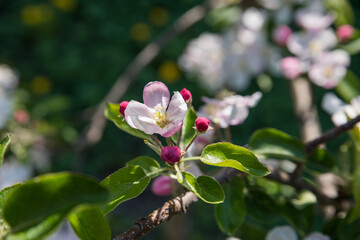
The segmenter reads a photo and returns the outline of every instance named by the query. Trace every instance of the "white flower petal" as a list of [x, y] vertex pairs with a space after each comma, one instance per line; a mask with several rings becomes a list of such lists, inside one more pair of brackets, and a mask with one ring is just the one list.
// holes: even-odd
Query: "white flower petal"
[[184, 118], [188, 108], [187, 109], [187, 105], [185, 102], [183, 98], [179, 92], [174, 92], [174, 94], [170, 102], [169, 107], [167, 110], [167, 116], [168, 120], [172, 123], [177, 124], [183, 121]]
[[333, 93], [326, 93], [323, 98], [322, 101], [321, 105], [324, 110], [329, 114], [331, 115], [340, 110], [347, 104], [344, 102]]
[[130, 101], [125, 111], [125, 119], [129, 125], [133, 128], [138, 129], [146, 133], [147, 134], [151, 134], [156, 133], [158, 132], [160, 128], [156, 123], [152, 116], [154, 112], [154, 110], [148, 107], [144, 104], [140, 103], [136, 101]]
[[164, 83], [157, 81], [153, 82], [151, 82], [146, 85], [143, 92], [143, 96], [144, 104], [149, 107], [152, 108], [159, 104], [165, 109], [167, 108], [170, 98], [170, 93], [168, 89]]

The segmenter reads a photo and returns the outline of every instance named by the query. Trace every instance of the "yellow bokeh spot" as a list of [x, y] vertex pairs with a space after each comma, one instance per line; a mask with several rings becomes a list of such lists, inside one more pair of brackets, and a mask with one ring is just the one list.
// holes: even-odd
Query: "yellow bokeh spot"
[[131, 36], [135, 41], [142, 42], [149, 40], [149, 39], [151, 35], [151, 31], [148, 25], [144, 23], [138, 23], [134, 25], [131, 28], [130, 33], [131, 31]]
[[177, 64], [173, 61], [165, 61], [164, 64], [163, 62], [159, 68], [158, 73], [160, 77], [163, 81], [170, 82], [176, 82], [179, 78], [181, 74], [181, 73]]
[[39, 95], [43, 95], [47, 93], [52, 89], [52, 85], [51, 81], [48, 77], [44, 76], [37, 76], [31, 81], [30, 86], [31, 89], [34, 94]]
[[149, 18], [150, 22], [154, 25], [159, 26], [165, 25], [168, 21], [169, 17], [168, 12], [167, 10], [161, 7], [154, 7], [156, 8], [152, 8], [149, 14]]
[[52, 0], [53, 5], [54, 5], [58, 8], [64, 11], [69, 12], [73, 11], [76, 7], [77, 5], [77, 1], [75, 0]]
[[44, 23], [49, 21], [52, 19], [53, 15], [52, 9], [47, 5], [43, 4], [39, 4], [37, 5], [29, 5], [24, 7], [21, 11], [21, 18], [23, 22], [27, 25], [36, 25]]

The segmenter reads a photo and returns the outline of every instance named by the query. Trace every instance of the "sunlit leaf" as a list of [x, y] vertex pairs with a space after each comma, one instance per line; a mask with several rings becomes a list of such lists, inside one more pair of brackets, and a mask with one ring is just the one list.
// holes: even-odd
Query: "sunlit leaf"
[[192, 174], [186, 172], [182, 172], [182, 176], [183, 180], [181, 184], [197, 195], [197, 196], [205, 202], [209, 203], [214, 204], [222, 203], [224, 200], [224, 192], [221, 186], [216, 180], [211, 177], [203, 175], [204, 176], [200, 176], [196, 179]]
[[8, 134], [5, 138], [0, 141], [0, 167], [1, 167], [3, 160], [6, 150], [7, 149], [9, 145], [11, 140], [10, 141], [10, 137]]
[[122, 168], [110, 175], [105, 179], [101, 182], [102, 186], [103, 186], [109, 190], [110, 196], [107, 201], [107, 203], [102, 206], [101, 209], [105, 214], [113, 210], [117, 206], [121, 203], [137, 196], [146, 188], [150, 181], [150, 177], [147, 176], [144, 171], [140, 166], [129, 166]]
[[210, 165], [221, 167], [229, 167], [234, 168], [249, 174], [256, 176], [264, 176], [270, 173], [268, 169], [261, 164], [253, 153], [245, 148], [228, 143], [217, 143], [206, 146], [202, 154], [200, 160], [204, 163]]
[[[154, 159], [150, 157], [144, 156], [140, 156], [126, 163], [126, 166], [134, 166], [138, 165], [139, 166], [144, 170], [145, 174], [156, 172], [160, 169], [160, 164]], [[154, 177], [155, 177], [159, 174], [155, 174], [151, 176]]]
[[348, 0], [325, 0], [324, 3], [327, 8], [335, 12], [336, 13], [335, 24], [338, 26], [345, 25], [343, 24], [348, 24], [352, 25], [354, 22], [354, 13], [352, 9], [352, 7]]
[[3, 208], [3, 215], [8, 224], [12, 227], [12, 232], [17, 232], [22, 231], [39, 223], [54, 214], [68, 211], [77, 205], [85, 203], [99, 203], [105, 201], [108, 196], [107, 190], [101, 186], [97, 181], [87, 176], [69, 173], [54, 173], [40, 176], [30, 180], [13, 190], [6, 199]]
[[283, 132], [276, 129], [269, 128], [265, 128], [257, 131], [252, 135], [249, 141], [249, 149], [256, 153], [270, 158], [285, 159], [292, 160], [300, 162], [305, 162], [306, 156], [305, 145], [299, 140]]
[[74, 231], [78, 236], [82, 240], [111, 240], [111, 230], [108, 222], [101, 211], [97, 206], [92, 206], [84, 205], [77, 208], [69, 215], [68, 219]]
[[[194, 129], [196, 118], [197, 120], [197, 115], [194, 109], [193, 108], [189, 108], [187, 111], [187, 112], [183, 121], [183, 125], [181, 131], [182, 131], [181, 136], [180, 143], [179, 145], [181, 149], [184, 149], [191, 141], [195, 134], [195, 129]], [[178, 133], [172, 137], [172, 138], [174, 142], [177, 142], [178, 138]]]

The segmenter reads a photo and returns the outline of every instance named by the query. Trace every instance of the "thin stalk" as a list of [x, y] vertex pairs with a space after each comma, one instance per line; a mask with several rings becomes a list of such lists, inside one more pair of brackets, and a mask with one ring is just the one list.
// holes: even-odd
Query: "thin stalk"
[[185, 152], [187, 152], [187, 151], [192, 144], [198, 136], [199, 134], [197, 131], [194, 136], [191, 140], [191, 141], [187, 146], [185, 149]]
[[151, 137], [160, 148], [163, 148], [163, 145], [162, 144], [155, 134], [151, 135]]
[[189, 157], [181, 159], [181, 162], [192, 161], [196, 161], [201, 159], [201, 157], [199, 156], [195, 156], [197, 157]]

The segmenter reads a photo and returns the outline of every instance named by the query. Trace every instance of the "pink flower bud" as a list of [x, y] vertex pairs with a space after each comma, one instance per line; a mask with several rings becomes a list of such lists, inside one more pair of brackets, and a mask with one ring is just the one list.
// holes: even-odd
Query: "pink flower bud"
[[344, 42], [348, 41], [352, 37], [354, 33], [354, 29], [353, 26], [347, 24], [339, 27], [336, 31], [336, 33], [340, 41], [340, 42]]
[[285, 46], [288, 38], [291, 36], [292, 32], [291, 28], [289, 26], [285, 25], [281, 25], [277, 27], [274, 32], [273, 37], [274, 42], [281, 46]]
[[19, 110], [18, 110], [14, 113], [14, 117], [15, 121], [16, 121], [21, 124], [28, 122], [29, 118], [29, 116], [27, 112], [21, 109]]
[[206, 132], [208, 129], [209, 125], [209, 121], [208, 119], [203, 117], [200, 117], [196, 119], [195, 124], [197, 130], [202, 133], [202, 132]]
[[284, 57], [280, 62], [280, 67], [282, 72], [285, 77], [286, 78], [291, 80], [295, 79], [301, 75], [301, 62], [295, 57]]
[[180, 92], [180, 93], [182, 96], [185, 102], [186, 102], [193, 97], [192, 96], [192, 95], [190, 91], [185, 88], [183, 88]]
[[167, 146], [161, 149], [161, 159], [166, 162], [167, 162], [172, 165], [173, 164], [180, 161], [181, 155], [181, 151], [178, 147], [174, 146], [175, 147]]
[[129, 103], [128, 101], [122, 101], [120, 104], [120, 109], [119, 110], [121, 114], [125, 117], [125, 111]]
[[160, 176], [156, 178], [153, 183], [151, 189], [154, 194], [160, 196], [165, 196], [171, 194], [171, 193], [173, 190], [173, 181], [170, 177], [166, 176]]

